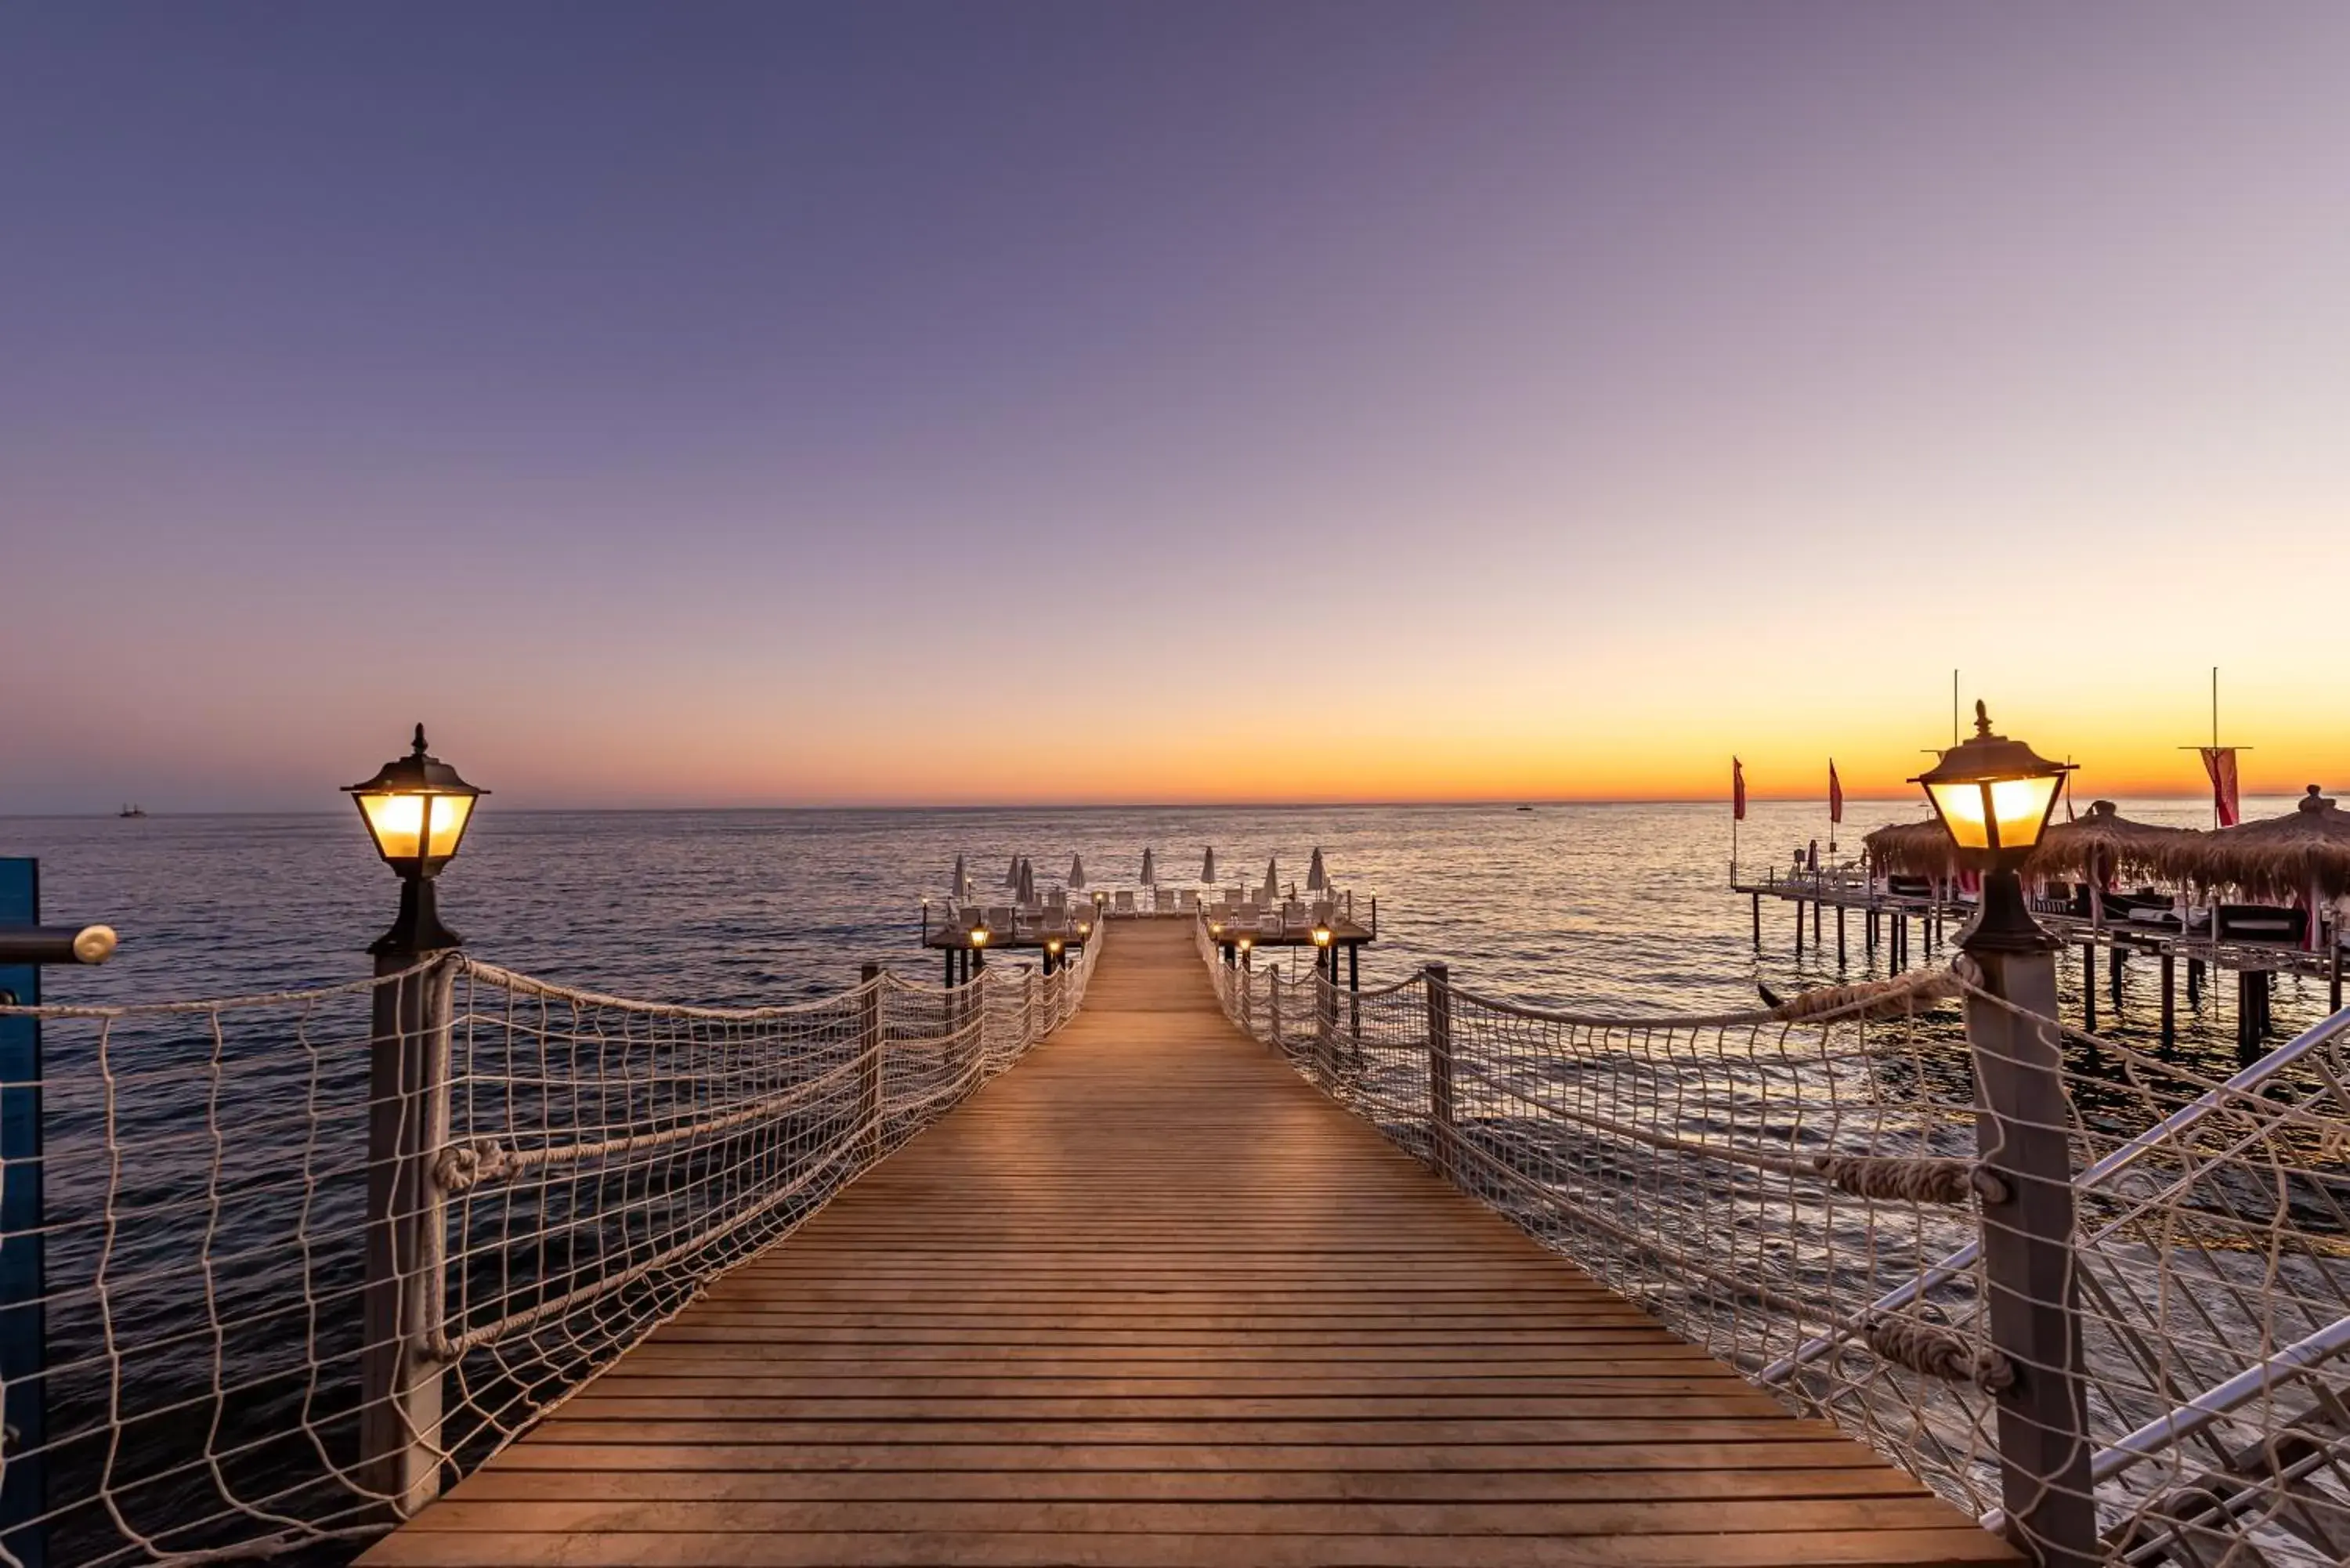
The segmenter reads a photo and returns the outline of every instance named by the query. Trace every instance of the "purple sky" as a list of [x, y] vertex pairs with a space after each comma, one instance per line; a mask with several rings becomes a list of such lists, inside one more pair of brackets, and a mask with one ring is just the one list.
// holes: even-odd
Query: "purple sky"
[[[1834, 750], [1860, 785], [1894, 776], [1944, 729], [1952, 665], [2044, 750], [2082, 753], [2113, 787], [2168, 784], [2220, 663], [2262, 765], [2350, 785], [2341, 599], [2350, 575], [2350, 5], [12, 5], [0, 19], [0, 811], [323, 805], [427, 719], [442, 753], [515, 805], [1684, 793], [1713, 788], [1731, 749], [1793, 772]], [[1340, 671], [1320, 680], [1233, 678], [1256, 659]], [[1985, 562], [2014, 574], [2002, 589], [1963, 591]]]

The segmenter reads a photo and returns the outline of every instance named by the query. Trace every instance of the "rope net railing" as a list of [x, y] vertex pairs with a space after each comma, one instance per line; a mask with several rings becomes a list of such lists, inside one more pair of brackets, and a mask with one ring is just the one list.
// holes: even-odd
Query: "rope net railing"
[[21, 1270], [38, 1241], [46, 1290], [0, 1333], [46, 1334], [46, 1364], [7, 1377], [0, 1560], [80, 1564], [224, 1560], [296, 1552], [337, 1560], [493, 1454], [738, 1262], [785, 1234], [870, 1164], [948, 1111], [1076, 1014], [1099, 948], [1088, 943], [1052, 973], [1002, 962], [948, 990], [875, 972], [855, 989], [796, 1006], [708, 1009], [631, 1001], [546, 983], [453, 952], [397, 975], [322, 990], [163, 1005], [9, 1009], [44, 1025], [46, 1220], [0, 1236], [0, 1250]]
[[[2001, 1405], [2052, 1368], [1994, 1333], [1984, 1251], [2036, 1200], [2002, 1167], [2030, 1124], [1986, 1114], [1960, 1010], [2011, 1007], [1984, 992], [1968, 966], [1806, 995], [1771, 1012], [1691, 1018], [1597, 1018], [1523, 1007], [1451, 983], [1440, 968], [1360, 992], [1233, 961], [1201, 929], [1201, 950], [1231, 1019], [1397, 1143], [1696, 1344], [1897, 1462], [1964, 1510], [2059, 1561], [2074, 1561], [2008, 1514], [2018, 1464], [2043, 1432]], [[2074, 1220], [2041, 1305], [2071, 1303], [2086, 1408], [2082, 1442], [2042, 1443], [2027, 1495], [2064, 1489], [2093, 1500], [2097, 1556], [2118, 1563], [2315, 1564], [2350, 1561], [2350, 1012], [2220, 1083], [2175, 1058], [2018, 1015], [2060, 1048], [2063, 1115], [2046, 1125], [2072, 1152]]]

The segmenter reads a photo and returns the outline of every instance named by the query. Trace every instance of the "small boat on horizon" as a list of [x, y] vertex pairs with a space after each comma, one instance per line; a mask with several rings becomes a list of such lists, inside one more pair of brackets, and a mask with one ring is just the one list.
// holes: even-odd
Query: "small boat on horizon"
[[148, 815], [141, 807], [134, 804], [126, 804], [118, 811], [118, 818], [143, 818]]

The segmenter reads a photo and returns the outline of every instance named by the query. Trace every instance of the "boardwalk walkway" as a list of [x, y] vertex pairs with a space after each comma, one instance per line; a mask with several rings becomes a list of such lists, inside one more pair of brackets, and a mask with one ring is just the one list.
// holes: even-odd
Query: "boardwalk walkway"
[[1898, 1472], [1820, 1423], [1799, 1419], [1396, 1151], [1224, 1023], [1181, 924], [1119, 925], [1078, 1021], [868, 1175], [792, 1238], [732, 1274], [515, 1446], [367, 1555], [367, 1564], [1902, 1564], [2013, 1562], [2012, 1552]]

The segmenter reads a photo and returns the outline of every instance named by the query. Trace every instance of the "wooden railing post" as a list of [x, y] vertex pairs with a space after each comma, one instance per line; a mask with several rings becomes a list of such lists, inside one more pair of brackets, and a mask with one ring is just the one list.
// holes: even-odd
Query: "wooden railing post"
[[1315, 986], [1317, 1075], [1326, 1086], [1335, 1086], [1336, 1081], [1336, 991], [1330, 981], [1326, 961], [1317, 954]]
[[424, 953], [379, 953], [370, 1053], [370, 1118], [363, 1305], [361, 1472], [366, 1485], [386, 1496], [398, 1517], [411, 1517], [439, 1493], [442, 1475], [442, 1366], [426, 1349], [442, 1302], [441, 1282], [432, 1276], [442, 1264], [443, 1199], [432, 1167], [448, 1138], [450, 1035], [455, 963], [448, 961], [416, 968]]
[[1271, 1043], [1276, 1050], [1284, 1051], [1280, 988], [1280, 977], [1277, 970], [1269, 971], [1268, 993], [1270, 1009], [1270, 1033]]
[[[2030, 925], [2017, 894], [2015, 909], [2029, 932], [1983, 939], [1981, 919], [1961, 941], [1981, 972], [1982, 995], [1969, 993], [1965, 1021], [1980, 1091], [1978, 1138], [1981, 1163], [1997, 1176], [2005, 1197], [1982, 1206], [1982, 1262], [1990, 1339], [2015, 1371], [2013, 1385], [1995, 1397], [2003, 1501], [2010, 1535], [2046, 1568], [2091, 1568], [2101, 1562], [2094, 1500], [2074, 1242], [2075, 1211], [2069, 1110], [2062, 1078], [2062, 1043], [2055, 1030], [2057, 942]], [[1996, 872], [1986, 877], [1985, 906], [2000, 898], [1991, 882]]]
[[879, 1156], [881, 1137], [880, 1116], [884, 1034], [881, 964], [868, 961], [861, 967], [862, 993], [859, 1011], [859, 1042], [858, 1064], [857, 1158], [859, 1163], [869, 1163]]
[[1430, 1060], [1430, 1094], [1429, 1115], [1430, 1146], [1438, 1170], [1457, 1183], [1461, 1173], [1457, 1152], [1451, 1046], [1451, 1013], [1448, 965], [1431, 962], [1424, 971]]

